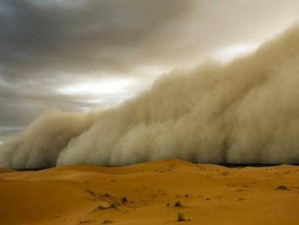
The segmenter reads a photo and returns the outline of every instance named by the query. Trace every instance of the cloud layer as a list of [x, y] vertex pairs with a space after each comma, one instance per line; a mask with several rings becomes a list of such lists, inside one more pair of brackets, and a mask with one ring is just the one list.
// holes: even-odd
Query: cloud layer
[[117, 108], [106, 110], [94, 116], [76, 115], [60, 112], [50, 113], [38, 119], [22, 133], [8, 139], [0, 148], [0, 167], [29, 168], [82, 163], [92, 163], [106, 165], [122, 165], [168, 158], [178, 158], [203, 163], [299, 163], [299, 144], [298, 140], [299, 126], [299, 107], [297, 103], [299, 99], [298, 79], [299, 67], [299, 27], [296, 26], [278, 37], [261, 46], [257, 52], [226, 65], [210, 62], [190, 72], [173, 72], [158, 79], [150, 90]]
[[[176, 68], [196, 66], [204, 58], [231, 46], [259, 44], [274, 34], [284, 29], [299, 18], [299, 2], [295, 0], [274, 0], [228, 1], [208, 0], [150, 0], [144, 1], [133, 0], [0, 0], [0, 104], [0, 136], [5, 135], [11, 127], [22, 127], [26, 125], [45, 110], [56, 108], [63, 110], [81, 111], [89, 108], [114, 106], [139, 92], [137, 87], [149, 87], [153, 79], [153, 74], [157, 75]], [[81, 93], [75, 95], [58, 92], [62, 88], [87, 82], [95, 84], [110, 79], [135, 79], [136, 85], [123, 91], [117, 91], [109, 95], [103, 94], [92, 96]]]

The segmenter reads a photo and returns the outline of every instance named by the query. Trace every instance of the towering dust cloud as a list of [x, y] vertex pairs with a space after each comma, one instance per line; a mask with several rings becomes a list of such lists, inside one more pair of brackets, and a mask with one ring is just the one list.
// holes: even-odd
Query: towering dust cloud
[[60, 151], [71, 141], [71, 139], [78, 135], [90, 127], [91, 124], [95, 122], [96, 117], [96, 113], [83, 114], [58, 111], [49, 111], [38, 118], [29, 126], [26, 128], [24, 132], [8, 138], [3, 144], [0, 149], [0, 167], [25, 168], [42, 168], [54, 166], [56, 165], [56, 161]]
[[0, 149], [0, 166], [17, 168], [30, 167], [39, 167], [70, 164], [91, 163], [106, 165], [122, 165], [168, 158], [179, 158], [201, 163], [299, 163], [299, 27], [297, 26], [265, 44], [254, 54], [238, 59], [227, 65], [208, 63], [193, 71], [184, 73], [174, 72], [157, 80], [149, 91], [115, 109], [106, 110], [97, 115], [77, 115], [61, 112], [50, 113], [38, 119], [22, 133], [7, 139]]

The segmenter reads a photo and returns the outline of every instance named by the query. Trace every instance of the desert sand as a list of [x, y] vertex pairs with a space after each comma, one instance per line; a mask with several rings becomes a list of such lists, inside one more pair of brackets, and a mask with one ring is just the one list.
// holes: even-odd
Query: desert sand
[[[135, 224], [155, 225], [178, 224], [231, 225], [236, 224], [299, 225], [299, 167], [287, 165], [268, 167], [254, 167], [230, 168], [214, 165], [194, 164], [178, 160], [167, 160], [158, 162], [146, 163], [123, 167], [115, 167], [111, 168], [87, 165], [65, 166], [37, 171], [26, 171], [22, 172], [4, 169], [0, 169], [0, 224], [7, 225], [45, 225], [112, 224], [130, 225]], [[178, 222], [177, 217], [179, 212], [183, 213], [186, 221]]]

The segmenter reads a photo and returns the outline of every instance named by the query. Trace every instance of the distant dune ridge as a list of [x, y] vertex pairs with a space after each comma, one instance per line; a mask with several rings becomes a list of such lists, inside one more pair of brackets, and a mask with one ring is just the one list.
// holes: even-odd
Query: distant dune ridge
[[213, 62], [208, 63], [190, 72], [173, 72], [158, 79], [150, 90], [117, 108], [104, 111], [98, 114], [76, 114], [57, 111], [43, 115], [35, 121], [24, 132], [8, 138], [0, 147], [0, 167], [23, 168], [46, 167], [60, 165], [86, 163], [109, 165], [122, 165], [171, 158], [178, 158], [200, 163], [299, 163], [299, 45], [299, 26], [295, 26], [279, 36], [269, 41], [251, 55], [235, 60], [231, 64], [223, 65]]

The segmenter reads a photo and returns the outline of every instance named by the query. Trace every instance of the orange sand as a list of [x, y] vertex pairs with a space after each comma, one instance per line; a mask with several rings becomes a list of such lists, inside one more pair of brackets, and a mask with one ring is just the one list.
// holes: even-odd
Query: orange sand
[[[176, 160], [170, 160], [152, 163], [147, 163], [124, 167], [112, 168], [85, 165], [75, 166], [68, 166], [33, 172], [16, 172], [10, 170], [0, 169], [0, 224], [7, 225], [13, 224], [18, 225], [55, 225], [99, 224], [112, 222], [112, 224], [133, 225], [199, 224], [208, 225], [216, 224], [227, 225], [260, 225], [288, 225], [299, 225], [299, 167], [286, 165], [273, 167], [255, 168], [250, 167], [242, 168], [229, 168], [213, 165], [198, 165]], [[183, 212], [187, 221], [183, 222], [176, 222], [178, 212]], [[289, 190], [276, 190], [279, 185], [286, 185]], [[182, 207], [174, 207], [175, 201], [180, 201]]]

